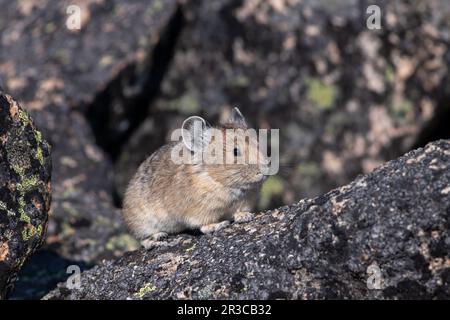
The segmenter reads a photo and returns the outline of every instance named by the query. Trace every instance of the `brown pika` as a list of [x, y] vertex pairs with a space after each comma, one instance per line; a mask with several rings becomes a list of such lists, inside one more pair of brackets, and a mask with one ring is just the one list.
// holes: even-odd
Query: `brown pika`
[[239, 109], [234, 108], [228, 120], [216, 127], [210, 127], [199, 117], [187, 121], [186, 130], [180, 130], [183, 134], [178, 141], [168, 143], [156, 151], [143, 162], [130, 182], [125, 193], [122, 212], [125, 222], [133, 234], [145, 248], [152, 248], [155, 243], [171, 234], [181, 232], [188, 229], [199, 229], [204, 233], [211, 233], [228, 225], [230, 221], [241, 222], [249, 221], [252, 217], [245, 207], [250, 194], [258, 190], [265, 178], [264, 169], [267, 165], [267, 157], [260, 151], [256, 134], [249, 134], [246, 122]]

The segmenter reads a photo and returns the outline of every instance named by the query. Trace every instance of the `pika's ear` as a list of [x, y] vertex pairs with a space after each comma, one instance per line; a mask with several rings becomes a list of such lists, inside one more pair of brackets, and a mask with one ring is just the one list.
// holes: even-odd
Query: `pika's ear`
[[210, 141], [210, 127], [206, 123], [206, 122], [203, 118], [196, 116], [191, 116], [184, 121], [182, 127], [182, 134], [183, 142], [188, 149], [192, 152], [196, 153], [204, 150]]
[[239, 126], [241, 126], [247, 128], [247, 125], [244, 117], [240, 111], [236, 106], [232, 111], [230, 116], [227, 121], [228, 124], [233, 124]]

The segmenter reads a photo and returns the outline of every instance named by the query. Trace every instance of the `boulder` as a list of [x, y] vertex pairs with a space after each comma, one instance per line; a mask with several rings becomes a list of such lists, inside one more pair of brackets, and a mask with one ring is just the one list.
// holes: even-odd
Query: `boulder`
[[172, 235], [166, 244], [148, 251], [143, 249], [131, 252], [114, 261], [108, 261], [81, 274], [81, 287], [70, 289], [63, 283], [47, 295], [46, 299], [314, 299], [450, 299], [450, 141], [442, 140], [410, 152], [345, 185], [313, 199], [304, 199], [295, 204], [258, 214], [252, 222], [235, 224], [212, 235]]
[[44, 242], [51, 199], [51, 165], [50, 146], [43, 138], [41, 133], [35, 126], [27, 112], [10, 96], [0, 91], [0, 299], [4, 298], [12, 289], [18, 273], [24, 263]]
[[[118, 146], [117, 140], [132, 127], [137, 115], [147, 108], [147, 94], [156, 91], [158, 80], [164, 70], [161, 58], [168, 50], [165, 36], [176, 24], [177, 1], [173, 0], [106, 1], [88, 0], [79, 2], [40, 0], [36, 1], [11, 1], [3, 3], [0, 12], [0, 73], [5, 90], [20, 98], [53, 146], [53, 214], [50, 218], [46, 248], [67, 259], [89, 263], [120, 255], [123, 251], [135, 248], [136, 243], [126, 232], [121, 222], [120, 213], [114, 206], [113, 170], [111, 158], [100, 147]], [[80, 29], [71, 29], [67, 26], [76, 13], [70, 6], [78, 5], [80, 16]]]
[[[62, 1], [39, 0], [35, 1], [10, 1], [3, 3], [0, 12], [0, 68], [1, 86], [22, 102], [52, 146], [53, 169], [52, 180], [53, 192], [52, 213], [50, 217], [46, 242], [43, 248], [25, 268], [16, 291], [12, 294], [12, 298], [38, 298], [54, 286], [53, 281], [61, 281], [68, 276], [62, 267], [59, 273], [54, 271], [54, 266], [65, 266], [73, 264], [84, 266], [109, 258], [120, 256], [125, 251], [135, 249], [138, 243], [124, 229], [119, 212], [114, 203], [113, 169], [111, 156], [127, 134], [142, 118], [141, 114], [147, 110], [149, 100], [156, 92], [170, 54], [172, 39], [176, 34], [180, 17], [176, 0], [99, 1], [95, 0], [77, 1]], [[78, 8], [80, 15], [80, 29], [71, 29], [67, 26], [75, 21]]]

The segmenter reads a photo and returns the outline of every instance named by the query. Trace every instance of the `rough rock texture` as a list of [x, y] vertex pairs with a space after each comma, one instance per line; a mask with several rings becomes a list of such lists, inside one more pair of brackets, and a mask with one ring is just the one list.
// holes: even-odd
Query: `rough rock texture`
[[[120, 215], [113, 205], [113, 177], [111, 161], [97, 145], [86, 115], [93, 121], [94, 131], [102, 133], [111, 123], [119, 132], [113, 136], [118, 136], [130, 126], [130, 115], [138, 115], [139, 100], [145, 100], [149, 91], [153, 90], [162, 71], [152, 65], [157, 46], [162, 52], [165, 46], [160, 44], [167, 27], [175, 16], [177, 6], [175, 0], [104, 1], [100, 0], [58, 1], [41, 0], [37, 1], [0, 1], [0, 72], [5, 89], [21, 99], [53, 147], [54, 172], [52, 177], [54, 190], [53, 215], [49, 223], [47, 246], [64, 257], [81, 261], [94, 261], [117, 255], [134, 247], [135, 243], [125, 232], [120, 221]], [[66, 26], [69, 16], [66, 11], [69, 5], [78, 5], [81, 10], [81, 30], [69, 30]], [[157, 67], [164, 64], [158, 59]]]
[[[134, 251], [115, 261], [110, 261], [81, 274], [81, 289], [69, 290], [62, 284], [48, 295], [47, 299], [93, 299], [240, 298], [299, 298], [303, 299], [322, 298], [379, 298], [450, 299], [450, 141], [441, 140], [409, 153], [344, 186], [316, 198], [260, 214], [251, 222], [232, 226], [214, 235], [196, 236], [182, 235], [170, 238], [169, 247], [161, 247], [148, 251]], [[378, 289], [369, 289], [367, 282], [377, 267], [380, 271], [381, 279]]]
[[[26, 0], [12, 1], [0, 0], [0, 77], [3, 88], [21, 100], [52, 146], [53, 170], [52, 179], [53, 191], [52, 214], [49, 221], [45, 250], [37, 253], [30, 261], [31, 265], [24, 268], [25, 274], [21, 274], [16, 292], [12, 293], [11, 298], [39, 298], [46, 290], [44, 283], [54, 286], [54, 281], [61, 281], [67, 277], [64, 266], [75, 263], [81, 266], [121, 255], [125, 251], [136, 248], [136, 241], [128, 235], [121, 222], [120, 213], [113, 203], [113, 169], [110, 157], [99, 148], [97, 142], [106, 148], [110, 143], [119, 146], [118, 140], [122, 139], [141, 117], [157, 88], [165, 68], [165, 60], [170, 57], [170, 42], [165, 38], [173, 35], [178, 20], [176, 0], [146, 0], [128, 1], [80, 0], [74, 1]], [[66, 11], [69, 5], [78, 5], [81, 10], [81, 30], [69, 30], [65, 24], [72, 13]], [[54, 265], [63, 266], [58, 273], [53, 269]], [[27, 292], [17, 291], [25, 288]]]
[[50, 146], [42, 137], [41, 132], [37, 130], [29, 116], [11, 97], [0, 91], [0, 299], [3, 299], [12, 288], [18, 272], [28, 257], [44, 243], [51, 197], [51, 167]]
[[[450, 63], [450, 4], [447, 0], [387, 1], [367, 1], [347, 0], [337, 1], [213, 0], [209, 1], [189, 1], [183, 8], [185, 22], [169, 71], [163, 81], [161, 96], [151, 106], [151, 115], [144, 126], [135, 133], [116, 164], [117, 182], [121, 191], [142, 160], [155, 149], [154, 139], [168, 136], [166, 130], [162, 135], [159, 123], [168, 123], [167, 130], [171, 128], [172, 122], [153, 118], [160, 113], [175, 121], [173, 114], [184, 117], [194, 114], [203, 114], [212, 123], [237, 105], [256, 127], [280, 128], [282, 159], [283, 166], [279, 176], [270, 179], [263, 191], [261, 207], [292, 203], [302, 197], [312, 197], [349, 182], [358, 174], [370, 172], [380, 164], [404, 154], [421, 138], [422, 131], [436, 112], [444, 108], [448, 111], [449, 91], [448, 67]], [[366, 26], [366, 9], [369, 4], [378, 4], [382, 11], [382, 30], [369, 30]], [[147, 144], [149, 134], [155, 138]], [[151, 123], [159, 124], [151, 130]], [[443, 135], [450, 136], [447, 128]]]

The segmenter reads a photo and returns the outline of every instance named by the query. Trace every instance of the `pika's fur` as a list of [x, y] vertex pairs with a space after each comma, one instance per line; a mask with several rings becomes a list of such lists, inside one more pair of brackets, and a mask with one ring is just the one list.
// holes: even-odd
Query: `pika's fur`
[[[208, 142], [200, 149], [183, 140], [179, 142], [172, 142], [163, 146], [146, 159], [140, 166], [129, 184], [125, 193], [122, 212], [125, 221], [130, 230], [143, 246], [147, 248], [154, 246], [155, 242], [164, 238], [169, 234], [178, 233], [187, 229], [199, 229], [204, 233], [212, 232], [227, 226], [232, 219], [244, 221], [251, 219], [251, 213], [241, 211], [251, 190], [257, 190], [265, 178], [260, 161], [256, 164], [223, 163], [212, 164], [200, 163], [177, 164], [173, 162], [172, 157], [173, 147], [192, 154], [208, 151], [211, 146], [212, 142]], [[266, 159], [259, 151], [256, 137], [247, 138], [241, 136], [247, 127], [244, 117], [238, 109], [234, 108], [230, 117], [227, 122], [216, 127], [222, 135], [224, 157], [231, 152], [235, 158], [239, 155], [256, 156], [260, 159]], [[233, 129], [236, 137], [229, 137], [227, 129]], [[203, 138], [210, 128], [200, 133]], [[193, 137], [199, 133], [193, 131]]]

